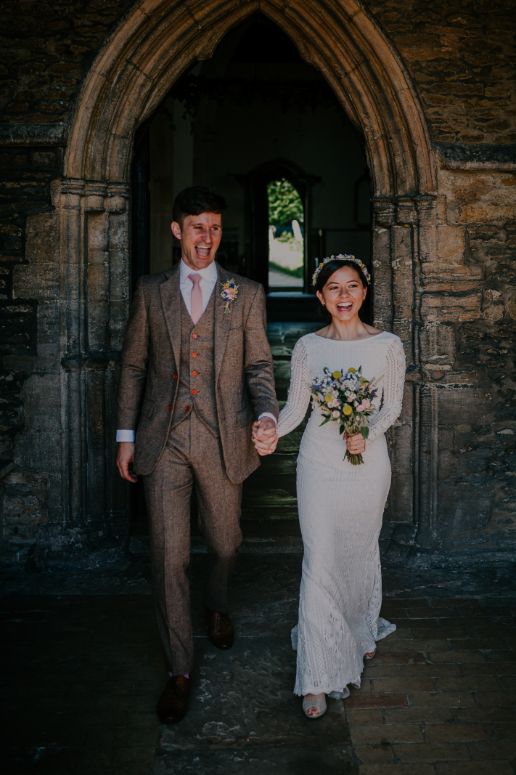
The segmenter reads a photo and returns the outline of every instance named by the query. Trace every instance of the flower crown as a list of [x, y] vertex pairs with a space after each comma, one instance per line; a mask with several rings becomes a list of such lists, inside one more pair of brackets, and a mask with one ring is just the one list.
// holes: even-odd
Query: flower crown
[[315, 288], [319, 274], [325, 265], [331, 261], [344, 261], [353, 263], [358, 266], [365, 278], [368, 285], [371, 283], [371, 277], [369, 272], [363, 261], [353, 255], [347, 254], [339, 254], [335, 256], [331, 255], [322, 259], [315, 270], [312, 277], [312, 284]]

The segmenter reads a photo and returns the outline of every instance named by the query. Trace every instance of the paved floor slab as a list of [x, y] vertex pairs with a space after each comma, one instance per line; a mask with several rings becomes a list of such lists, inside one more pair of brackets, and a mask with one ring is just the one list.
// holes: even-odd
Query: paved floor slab
[[159, 727], [153, 710], [166, 676], [154, 618], [147, 559], [142, 554], [126, 566], [77, 572], [61, 571], [23, 576], [16, 594], [16, 574], [8, 575], [4, 588], [9, 594], [0, 601], [2, 621], [2, 728], [5, 740], [2, 752], [2, 770], [11, 775], [178, 775], [227, 775], [244, 772], [248, 775], [311, 775], [318, 772], [433, 775], [513, 772], [516, 759], [516, 618], [511, 576], [487, 571], [469, 576], [462, 596], [456, 575], [448, 585], [442, 573], [425, 576], [386, 572], [384, 615], [396, 622], [398, 631], [379, 645], [376, 658], [366, 665], [362, 686], [344, 702], [330, 701], [328, 715], [315, 722], [305, 719], [293, 691], [295, 660], [288, 635], [296, 619], [300, 555], [267, 553], [241, 556], [233, 586], [232, 608], [238, 636], [232, 651], [217, 651], [206, 638], [202, 598], [208, 558], [200, 553], [192, 561], [192, 603], [197, 660], [190, 714], [175, 728]]
[[243, 762], [248, 772], [309, 773], [308, 761], [324, 761], [332, 772], [355, 772], [343, 702], [330, 701], [327, 715], [315, 723], [305, 718], [301, 711], [299, 699], [292, 695], [295, 665], [293, 652], [286, 638], [278, 637], [270, 630], [258, 636], [240, 635], [231, 651], [219, 652], [206, 640], [198, 646], [198, 669], [194, 678], [193, 698], [189, 714], [180, 725], [169, 728], [162, 726], [155, 775], [172, 775], [190, 771], [185, 762], [198, 762], [202, 772], [211, 775], [221, 772], [240, 774]]

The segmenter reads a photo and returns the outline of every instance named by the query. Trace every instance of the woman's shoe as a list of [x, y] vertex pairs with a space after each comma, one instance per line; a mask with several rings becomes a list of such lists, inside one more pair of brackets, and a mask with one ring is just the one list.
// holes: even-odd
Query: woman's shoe
[[326, 698], [324, 693], [320, 694], [314, 695], [306, 695], [303, 699], [302, 705], [303, 711], [307, 718], [313, 719], [320, 718], [327, 710]]

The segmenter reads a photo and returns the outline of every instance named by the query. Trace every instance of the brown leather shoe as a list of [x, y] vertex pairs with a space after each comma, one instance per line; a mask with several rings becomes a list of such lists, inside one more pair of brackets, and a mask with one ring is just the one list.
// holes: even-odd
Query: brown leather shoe
[[223, 613], [207, 609], [208, 632], [208, 636], [214, 645], [220, 649], [229, 649], [233, 645], [234, 637], [234, 632], [232, 623], [228, 614]]
[[161, 722], [167, 724], [171, 724], [179, 722], [187, 713], [189, 697], [191, 685], [191, 678], [187, 678], [181, 675], [171, 677], [168, 681], [157, 703], [157, 714]]

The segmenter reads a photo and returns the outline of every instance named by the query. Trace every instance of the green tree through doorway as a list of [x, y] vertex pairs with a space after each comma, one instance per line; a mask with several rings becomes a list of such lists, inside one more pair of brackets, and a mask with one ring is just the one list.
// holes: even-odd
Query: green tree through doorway
[[268, 283], [270, 290], [303, 290], [304, 260], [304, 206], [301, 196], [294, 186], [284, 178], [270, 181], [267, 185], [268, 217], [269, 271]]

